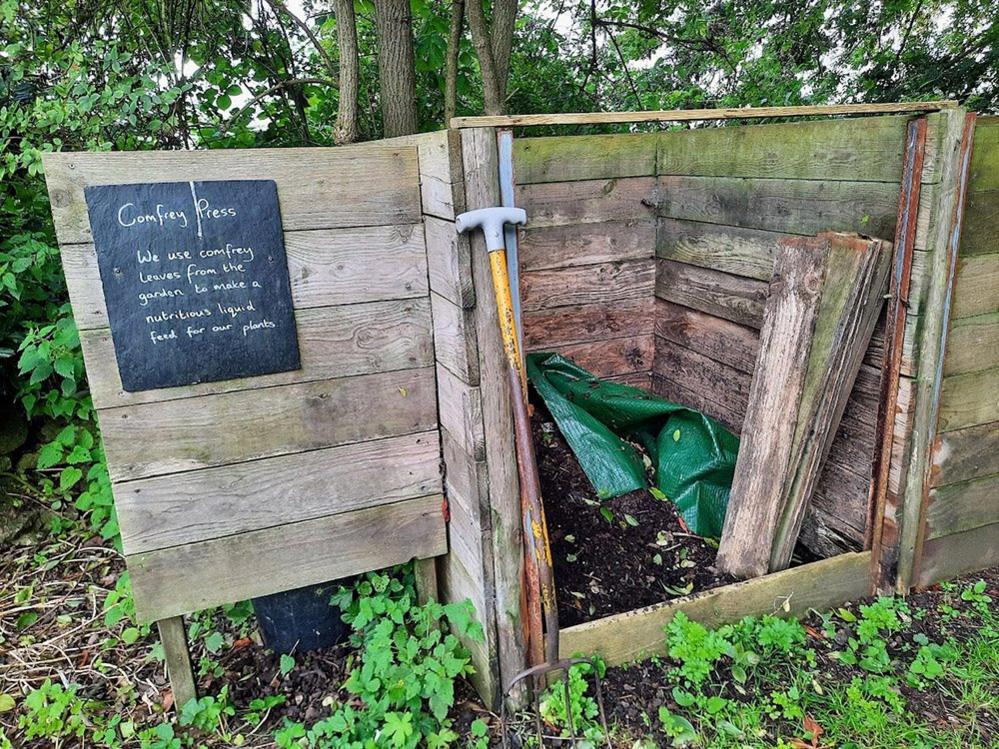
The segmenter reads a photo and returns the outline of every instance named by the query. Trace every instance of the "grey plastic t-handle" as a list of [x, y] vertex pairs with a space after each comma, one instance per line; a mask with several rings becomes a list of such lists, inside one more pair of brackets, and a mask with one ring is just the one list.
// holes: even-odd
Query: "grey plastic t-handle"
[[526, 213], [523, 209], [508, 207], [489, 207], [474, 210], [458, 215], [455, 220], [455, 225], [458, 232], [463, 233], [480, 227], [485, 238], [487, 250], [491, 252], [505, 250], [504, 235], [504, 225], [509, 224], [525, 224], [527, 219]]

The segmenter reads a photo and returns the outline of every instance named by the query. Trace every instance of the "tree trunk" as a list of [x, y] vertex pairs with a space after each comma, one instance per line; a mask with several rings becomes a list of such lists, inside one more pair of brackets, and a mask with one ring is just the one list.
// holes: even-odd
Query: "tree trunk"
[[415, 80], [415, 66], [409, 0], [374, 0], [378, 46], [378, 60], [381, 110], [385, 138], [411, 134], [417, 132], [417, 118]]
[[494, 0], [493, 7], [490, 38], [498, 89], [499, 97], [503, 103], [504, 111], [508, 83], [515, 24], [518, 7], [518, 0]]
[[500, 86], [492, 50], [491, 37], [480, 0], [473, 0], [467, 3], [467, 11], [469, 27], [473, 43], [479, 60], [481, 73], [483, 81], [484, 107], [486, 114], [495, 115], [504, 113], [504, 100]]
[[336, 18], [337, 36], [340, 62], [339, 71], [339, 92], [338, 113], [334, 133], [334, 141], [338, 144], [344, 144], [356, 141], [359, 136], [358, 92], [359, 78], [358, 44], [353, 0], [333, 0], [333, 6]]
[[450, 120], [456, 115], [458, 63], [464, 19], [464, 0], [453, 0], [451, 11], [445, 77], [444, 108], [444, 127], [450, 127]]

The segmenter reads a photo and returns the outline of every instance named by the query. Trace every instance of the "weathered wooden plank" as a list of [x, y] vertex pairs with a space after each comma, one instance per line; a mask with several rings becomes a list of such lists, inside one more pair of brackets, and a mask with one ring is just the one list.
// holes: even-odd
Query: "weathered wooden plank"
[[649, 372], [653, 366], [654, 348], [653, 334], [650, 333], [643, 335], [607, 339], [600, 341], [567, 345], [559, 348], [558, 352], [598, 377], [603, 378], [637, 372]]
[[659, 214], [664, 217], [810, 236], [825, 231], [856, 232], [891, 240], [894, 236], [898, 196], [898, 184], [874, 182], [834, 182], [799, 180], [746, 180], [724, 177], [681, 177], [663, 176], [659, 178]]
[[938, 431], [944, 432], [992, 422], [999, 420], [999, 367], [947, 377], [943, 378], [940, 395]]
[[969, 192], [977, 192], [999, 190], [999, 123], [995, 117], [979, 117], [976, 123], [974, 138], [974, 147], [971, 158], [969, 181]]
[[186, 634], [186, 629], [182, 615], [158, 620], [157, 627], [167, 666], [173, 697], [173, 701], [179, 710], [189, 701], [197, 698], [197, 686], [194, 676]]
[[664, 259], [761, 281], [768, 281], [773, 273], [773, 255], [777, 241], [783, 236], [778, 232], [667, 218], [660, 218], [658, 222], [656, 244], [657, 256]]
[[992, 422], [943, 433], [937, 436], [933, 452], [931, 476], [936, 487], [999, 473], [999, 422]]
[[733, 417], [740, 425], [749, 403], [752, 376], [702, 354], [667, 340], [659, 339], [656, 343], [653, 369], [654, 373], [675, 383], [682, 383], [684, 391], [698, 394], [693, 401], [685, 404], [698, 408], [705, 402], [712, 402], [724, 406], [722, 422], [728, 424]]
[[535, 183], [587, 180], [656, 175], [657, 133], [629, 133], [621, 134], [518, 138], [513, 141], [514, 172], [517, 183], [523, 185]]
[[[295, 570], [295, 585], [312, 585], [419, 558], [425, 558], [446, 553], [447, 547], [440, 494], [210, 540], [126, 556], [131, 578], [138, 622], [144, 623], [280, 591], [288, 588], [289, 570]], [[190, 570], [199, 570], [198, 584], [192, 584]], [[391, 529], [391, 542], [387, 543], [387, 529]]]
[[900, 179], [907, 117], [894, 116], [857, 119], [824, 120], [729, 127], [706, 127], [662, 133], [659, 137], [658, 174], [665, 175], [822, 180], [827, 181], [874, 181], [898, 183]]
[[[427, 264], [423, 235], [419, 225], [405, 225], [367, 228], [285, 232], [285, 241], [293, 303], [295, 309], [422, 297], [427, 295]], [[108, 327], [107, 315], [95, 251], [92, 244], [61, 246], [62, 260], [76, 324], [81, 330]]]
[[179, 472], [433, 429], [438, 422], [433, 369], [422, 368], [202, 396], [107, 409], [99, 415], [112, 481], [120, 481]]
[[657, 263], [655, 295], [662, 299], [746, 326], [759, 327], [762, 319], [763, 309], [767, 296], [767, 283], [672, 261], [660, 259]]
[[431, 334], [430, 306], [425, 298], [297, 310], [296, 315], [301, 361], [300, 369], [288, 372], [185, 386], [126, 393], [122, 388], [110, 331], [106, 329], [80, 331], [91, 393], [95, 406], [100, 409], [225, 392], [320, 380], [336, 376], [347, 376], [430, 366], [433, 361], [433, 343]]
[[527, 211], [532, 229], [547, 226], [653, 218], [656, 200], [656, 177], [632, 177], [617, 179], [523, 185], [515, 187], [516, 203]]
[[492, 565], [491, 531], [489, 527], [482, 527], [468, 509], [471, 500], [460, 499], [453, 491], [448, 500], [449, 523], [449, 553], [457, 556], [465, 568], [481, 579], [485, 576], [485, 570]]
[[467, 236], [458, 234], [453, 223], [427, 215], [424, 220], [429, 281], [430, 289], [462, 308], [469, 308], [475, 306], [475, 296], [471, 270], [470, 250]]
[[[235, 465], [119, 483], [114, 486], [125, 554], [133, 554], [270, 527], [441, 492], [438, 437], [431, 431], [245, 462]], [[275, 502], [275, 496], [287, 497], [287, 501]]]
[[[662, 374], [654, 368], [651, 377], [651, 388], [653, 393], [665, 399], [697, 410], [716, 420], [736, 435], [740, 433], [744, 416], [745, 406], [741, 407], [723, 393], [715, 394], [718, 400], [714, 400], [707, 395], [699, 383], [693, 386], [680, 375], [673, 377]], [[658, 350], [663, 346], [659, 343], [654, 367], [659, 367], [660, 355]], [[721, 380], [722, 384], [726, 384], [728, 380]]]
[[746, 617], [773, 614], [779, 616], [802, 616], [812, 608], [821, 610], [868, 595], [870, 586], [870, 552], [859, 552], [839, 556], [667, 602], [608, 617], [560, 630], [559, 656], [568, 657], [576, 653], [597, 654], [610, 666], [622, 665], [641, 658], [665, 654], [666, 646], [663, 629], [680, 610], [690, 618], [711, 628]]
[[[958, 259], [951, 315], [952, 319], [999, 313], [999, 254], [990, 254], [971, 257], [962, 257]], [[996, 224], [992, 223], [993, 232]]]
[[547, 350], [558, 351], [564, 346], [626, 336], [630, 334], [652, 334], [654, 302], [651, 296], [647, 298], [577, 305], [530, 311], [523, 314], [523, 334], [525, 348], [529, 351]]
[[431, 292], [431, 304], [433, 315], [434, 343], [436, 360], [465, 382], [472, 385], [477, 385], [479, 381], [479, 367], [474, 316], [473, 310], [460, 307], [441, 296]]
[[960, 254], [963, 258], [981, 255], [993, 255], [999, 252], [999, 242], [994, 229], [999, 212], [999, 187], [986, 191], [972, 191], [967, 194], [965, 220], [960, 239]]
[[650, 258], [654, 255], [655, 243], [655, 221], [651, 218], [539, 227], [532, 228], [532, 218], [529, 214], [529, 225], [521, 231], [518, 245], [519, 261], [522, 272], [619, 261]]
[[436, 558], [413, 560], [414, 584], [419, 604], [424, 605], [430, 602], [439, 600], [438, 584], [436, 570]]
[[656, 299], [655, 333], [659, 339], [658, 346], [669, 346], [674, 343], [697, 352], [746, 373], [752, 373], [755, 367], [759, 346], [759, 334], [756, 329], [661, 299]]
[[440, 424], [449, 432], [467, 454], [475, 460], [485, 459], [485, 437], [482, 420], [481, 388], [477, 386], [472, 386], [438, 363], [437, 370], [437, 383]]
[[59, 244], [92, 242], [83, 188], [88, 185], [195, 181], [209, 179], [270, 179], [276, 181], [281, 215], [286, 230], [418, 223], [421, 211], [416, 147], [365, 145], [335, 148], [292, 148], [237, 150], [62, 153], [45, 154], [44, 166]]
[[650, 298], [654, 291], [656, 271], [652, 258], [645, 260], [633, 260], [578, 267], [533, 271], [522, 275], [521, 280], [522, 309], [525, 313], [542, 309], [583, 304], [605, 303]]
[[926, 538], [932, 539], [992, 524], [999, 523], [999, 474], [992, 475], [930, 489], [926, 518], [927, 525]]
[[943, 374], [947, 376], [967, 373], [999, 366], [999, 312], [971, 317], [952, 319], [946, 345]]
[[942, 580], [950, 579], [966, 573], [985, 569], [999, 564], [999, 523], [928, 540], [924, 543], [918, 571], [914, 578], [914, 584], [919, 587], [925, 587]]
[[491, 525], [489, 498], [488, 473], [485, 461], [472, 458], [446, 428], [441, 427], [440, 431], [445, 472], [445, 493], [450, 503], [462, 502], [467, 504], [466, 510], [473, 518], [480, 528], [489, 529]]

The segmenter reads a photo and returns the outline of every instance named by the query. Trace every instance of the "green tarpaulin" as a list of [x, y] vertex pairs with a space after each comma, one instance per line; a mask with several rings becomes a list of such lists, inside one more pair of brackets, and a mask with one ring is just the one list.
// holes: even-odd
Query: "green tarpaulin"
[[545, 403], [595, 489], [599, 498], [611, 498], [648, 486], [642, 457], [628, 440], [643, 446], [651, 458], [658, 487], [676, 505], [689, 528], [699, 535], [720, 537], [739, 445], [739, 440], [716, 421], [694, 410], [653, 396], [637, 388], [598, 379], [569, 360], [557, 354], [535, 353], [526, 358], [529, 379]]

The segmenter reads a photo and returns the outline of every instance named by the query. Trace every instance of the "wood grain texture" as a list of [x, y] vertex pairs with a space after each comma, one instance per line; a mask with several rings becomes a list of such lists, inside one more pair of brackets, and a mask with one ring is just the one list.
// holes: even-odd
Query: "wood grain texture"
[[115, 482], [198, 469], [349, 443], [434, 429], [438, 420], [433, 369], [422, 368], [203, 396], [108, 409], [99, 414], [111, 478]]
[[657, 297], [695, 310], [743, 325], [757, 328], [761, 325], [764, 305], [767, 298], [767, 283], [660, 258], [657, 262], [655, 293]]
[[965, 531], [999, 522], [999, 474], [992, 475], [930, 489], [926, 520], [927, 524], [926, 538], [931, 539]]
[[651, 332], [643, 335], [604, 339], [600, 341], [567, 345], [559, 348], [558, 352], [598, 377], [604, 378], [640, 372], [648, 372], [652, 369], [654, 353], [654, 341]]
[[435, 356], [438, 363], [447, 368], [464, 382], [476, 386], [479, 381], [479, 367], [476, 336], [473, 310], [461, 307], [432, 292], [431, 299], [433, 318]]
[[686, 404], [699, 409], [703, 403], [715, 403], [722, 407], [720, 412], [713, 407], [706, 411], [728, 425], [731, 421], [741, 426], [750, 398], [752, 377], [710, 357], [667, 340], [659, 339], [656, 344], [653, 373], [675, 383], [682, 383], [684, 391], [696, 393], [694, 401]]
[[694, 621], [713, 627], [752, 615], [802, 616], [812, 608], [822, 610], [868, 595], [870, 587], [870, 552], [846, 554], [686, 597], [560, 630], [560, 656], [565, 658], [577, 653], [599, 655], [608, 666], [622, 665], [643, 658], [665, 654], [667, 645], [662, 630], [680, 610]]
[[485, 459], [485, 436], [483, 423], [481, 387], [470, 385], [448, 369], [438, 363], [437, 370], [437, 381], [440, 425], [448, 431], [467, 454], [475, 460]]
[[522, 309], [524, 313], [556, 307], [647, 299], [651, 298], [655, 285], [656, 270], [653, 259], [625, 261], [586, 266], [528, 272], [521, 277]]
[[951, 314], [952, 319], [999, 313], [999, 253], [959, 258], [958, 263]]
[[159, 636], [167, 666], [174, 704], [183, 707], [189, 700], [198, 698], [197, 686], [194, 676], [187, 639], [185, 623], [182, 616], [175, 616], [156, 621]]
[[952, 376], [944, 378], [941, 386], [938, 419], [938, 432], [945, 432], [982, 424], [999, 421], [999, 367], [990, 369]]
[[658, 174], [668, 175], [839, 181], [873, 181], [898, 183], [901, 175], [907, 116], [825, 120], [730, 127], [706, 127], [662, 133], [659, 137]]
[[655, 222], [650, 218], [616, 221], [610, 220], [596, 223], [574, 224], [533, 228], [533, 220], [529, 218], [529, 225], [521, 230], [518, 245], [518, 257], [522, 273], [538, 270], [649, 258], [653, 257], [655, 246]]
[[936, 487], [999, 473], [999, 422], [991, 422], [939, 434], [934, 445], [931, 474]]
[[435, 432], [431, 431], [251, 461], [237, 465], [125, 482], [114, 486], [125, 554], [133, 554], [251, 531], [442, 492], [438, 440]]
[[186, 386], [133, 392], [126, 392], [122, 388], [110, 331], [106, 329], [81, 331], [81, 341], [94, 405], [99, 409], [226, 392], [321, 380], [336, 377], [425, 367], [432, 365], [433, 353], [429, 303], [425, 298], [298, 310], [296, 314], [301, 367], [295, 371]]
[[755, 367], [759, 346], [759, 334], [756, 329], [661, 299], [657, 299], [655, 310], [655, 334], [660, 340], [657, 345], [668, 347], [672, 343], [700, 353], [716, 361], [721, 362], [743, 372], [752, 373]]
[[951, 320], [946, 347], [943, 374], [947, 376], [967, 373], [995, 367], [999, 367], [999, 312]]
[[515, 139], [513, 152], [515, 180], [520, 185], [547, 182], [573, 181], [656, 175], [657, 133], [632, 133], [624, 134], [537, 137]]
[[976, 123], [974, 148], [972, 154], [970, 168], [969, 193], [999, 190], [999, 119], [995, 116], [980, 116]]
[[430, 289], [460, 307], [469, 308], [475, 306], [475, 296], [471, 270], [470, 251], [468, 237], [457, 233], [454, 223], [425, 215], [424, 221], [429, 281]]
[[926, 587], [938, 581], [951, 579], [965, 573], [985, 569], [999, 564], [999, 524], [993, 524], [958, 533], [927, 540], [923, 548], [919, 568], [914, 577], [914, 585], [918, 587]]
[[515, 203], [527, 211], [532, 229], [549, 226], [627, 220], [653, 219], [656, 201], [656, 177], [633, 177], [628, 178], [528, 185], [520, 185], [515, 188]]
[[[427, 293], [427, 262], [423, 234], [418, 225], [407, 225], [368, 228], [285, 232], [285, 242], [294, 308], [299, 309], [336, 305], [425, 297]], [[107, 314], [95, 251], [92, 244], [61, 246], [62, 261], [77, 327], [82, 330], [108, 327]]]
[[[240, 534], [232, 536], [127, 556], [126, 561], [131, 576], [138, 622], [144, 623], [285, 590], [289, 588], [289, 571], [294, 569], [294, 585], [312, 585], [419, 558], [425, 558], [446, 553], [447, 544], [439, 494]], [[192, 584], [191, 570], [198, 570], [198, 584]], [[385, 543], [387, 529], [391, 529], [391, 544]]]
[[825, 273], [825, 247], [809, 243], [790, 250], [778, 249], [761, 336], [757, 370], [750, 388], [746, 419], [751, 428], [743, 431], [716, 563], [718, 569], [740, 578], [759, 577], [768, 571], [772, 546], [782, 510], [781, 499], [787, 477], [795, 468], [793, 460], [796, 436], [796, 421], [790, 421], [781, 415], [797, 408], [805, 389], [812, 333], [818, 319]]
[[657, 223], [656, 251], [658, 257], [711, 270], [768, 282], [773, 272], [773, 255], [776, 244], [782, 235], [778, 232], [667, 218], [661, 218]]
[[92, 241], [83, 188], [88, 185], [154, 182], [181, 182], [211, 179], [273, 179], [277, 184], [281, 217], [286, 230], [417, 223], [421, 212], [417, 155], [415, 147], [366, 145], [331, 148], [290, 148], [240, 150], [61, 153], [45, 154], [44, 166], [59, 244], [84, 243]]
[[446, 495], [450, 504], [458, 502], [463, 503], [467, 512], [481, 529], [491, 529], [491, 522], [487, 465], [484, 460], [475, 460], [465, 452], [462, 446], [443, 426], [440, 431], [445, 472], [444, 482]]
[[654, 301], [650, 298], [585, 304], [537, 310], [524, 313], [522, 322], [525, 349], [529, 351], [552, 350], [556, 351], [564, 346], [626, 336], [630, 334], [651, 334], [653, 327]]
[[962, 257], [973, 257], [983, 255], [993, 255], [999, 252], [999, 240], [996, 236], [994, 229], [996, 219], [999, 214], [999, 188], [983, 191], [973, 191], [970, 185], [966, 205], [965, 222], [961, 236], [960, 253]]
[[875, 182], [836, 182], [782, 179], [761, 179], [747, 180], [725, 177], [681, 177], [661, 176], [658, 183], [659, 213], [662, 217], [803, 235], [813, 235], [823, 231], [856, 232], [892, 240], [894, 236], [898, 195], [898, 184]]

